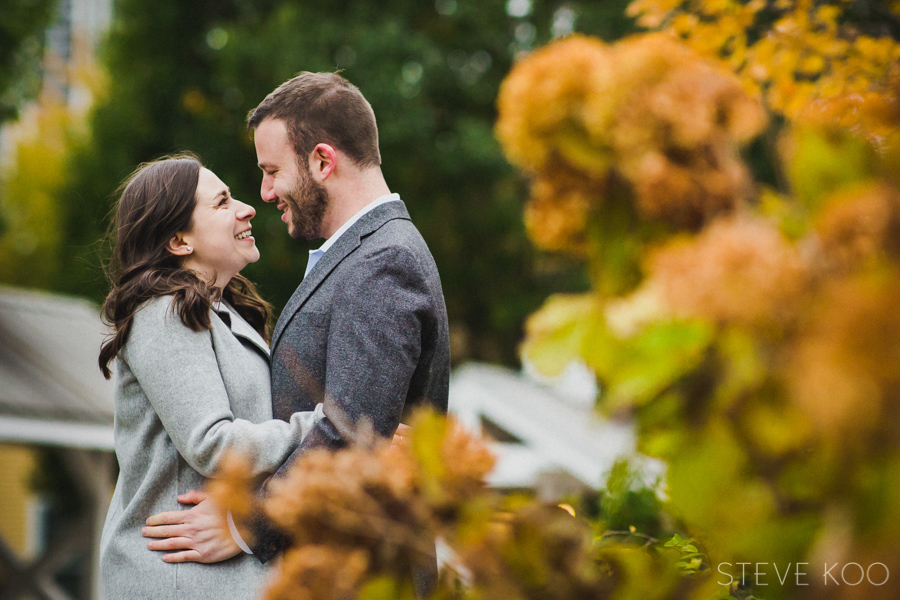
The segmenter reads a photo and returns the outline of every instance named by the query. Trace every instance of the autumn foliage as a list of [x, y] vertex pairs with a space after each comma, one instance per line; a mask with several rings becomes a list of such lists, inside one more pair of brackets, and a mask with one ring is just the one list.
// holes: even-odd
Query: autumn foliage
[[[900, 454], [900, 321], [894, 308], [900, 299], [898, 151], [898, 46], [891, 38], [852, 37], [841, 24], [841, 4], [637, 1], [630, 8], [644, 24], [665, 30], [609, 44], [573, 36], [545, 48], [516, 65], [500, 92], [498, 134], [509, 156], [532, 180], [530, 233], [538, 246], [582, 255], [592, 278], [593, 290], [582, 296], [554, 296], [529, 322], [524, 354], [548, 373], [558, 372], [570, 360], [582, 360], [596, 372], [602, 391], [597, 405], [607, 413], [632, 415], [638, 429], [640, 450], [667, 461], [667, 506], [702, 547], [709, 567], [694, 598], [726, 593], [771, 598], [894, 597], [889, 585], [839, 586], [822, 577], [822, 564], [877, 564], [882, 575], [900, 573], [897, 536]], [[769, 150], [784, 181], [772, 187], [755, 182], [741, 150], [764, 132], [773, 143]], [[792, 580], [774, 584], [774, 569], [799, 564], [815, 565], [805, 587]], [[740, 563], [769, 565], [761, 586], [741, 573]], [[570, 198], [580, 195], [584, 209], [572, 213]], [[755, 20], [767, 10], [769, 22]]]
[[[411, 598], [410, 567], [435, 537], [440, 536], [455, 554], [432, 597], [481, 599], [710, 598], [894, 598], [896, 583], [837, 585], [822, 577], [823, 565], [880, 566], [876, 580], [900, 576], [900, 244], [900, 78], [898, 45], [891, 39], [854, 31], [842, 16], [846, 3], [635, 0], [630, 10], [646, 26], [662, 30], [610, 44], [575, 34], [534, 52], [516, 63], [500, 90], [497, 135], [508, 157], [532, 182], [524, 220], [536, 246], [581, 258], [591, 279], [589, 293], [553, 296], [529, 321], [522, 353], [542, 371], [558, 374], [572, 359], [586, 362], [600, 382], [599, 411], [633, 419], [641, 451], [667, 464], [659, 519], [670, 540], [636, 527], [611, 531], [612, 511], [568, 513], [526, 498], [502, 497], [483, 486], [492, 461], [481, 441], [436, 416], [421, 416], [414, 426], [414, 443], [400, 451], [359, 447], [339, 454], [309, 454], [275, 491], [264, 509], [296, 539], [269, 598]], [[761, 137], [776, 178], [761, 184], [746, 159], [748, 145]], [[775, 572], [808, 564], [805, 582]], [[766, 565], [761, 584], [738, 565]]]

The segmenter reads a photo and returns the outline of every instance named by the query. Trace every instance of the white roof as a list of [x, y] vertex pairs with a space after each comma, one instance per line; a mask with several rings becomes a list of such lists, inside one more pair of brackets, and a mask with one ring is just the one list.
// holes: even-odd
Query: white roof
[[97, 307], [86, 300], [0, 286], [0, 441], [58, 445], [112, 450], [112, 429], [114, 410], [113, 383], [103, 378], [97, 362], [100, 347], [106, 330], [101, 322]]
[[520, 487], [533, 484], [537, 473], [549, 471], [566, 471], [590, 487], [600, 487], [606, 475], [618, 457], [634, 454], [634, 437], [631, 425], [600, 419], [591, 405], [573, 401], [551, 387], [507, 368], [471, 363], [455, 369], [450, 386], [450, 410], [464, 425], [476, 432], [480, 431], [483, 417], [521, 440], [522, 444], [491, 444], [498, 455], [498, 463], [488, 482], [499, 487]]

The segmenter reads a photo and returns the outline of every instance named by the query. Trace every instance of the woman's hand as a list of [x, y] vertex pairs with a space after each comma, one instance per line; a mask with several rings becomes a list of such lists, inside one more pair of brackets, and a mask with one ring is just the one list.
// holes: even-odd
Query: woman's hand
[[194, 504], [193, 509], [160, 513], [148, 518], [142, 532], [145, 537], [156, 538], [148, 542], [148, 549], [159, 551], [170, 551], [162, 556], [165, 562], [173, 563], [190, 562], [213, 563], [228, 559], [240, 553], [240, 548], [234, 540], [228, 528], [225, 512], [204, 492], [195, 490], [178, 496], [178, 501], [183, 504]]

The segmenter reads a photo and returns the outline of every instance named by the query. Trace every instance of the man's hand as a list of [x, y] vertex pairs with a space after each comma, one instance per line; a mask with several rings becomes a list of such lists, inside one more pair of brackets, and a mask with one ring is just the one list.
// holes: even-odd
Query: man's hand
[[194, 504], [193, 509], [167, 512], [154, 515], [148, 518], [142, 532], [145, 537], [158, 538], [148, 542], [148, 549], [159, 551], [176, 551], [163, 554], [163, 561], [171, 563], [191, 562], [212, 563], [222, 561], [239, 554], [241, 550], [232, 537], [228, 528], [225, 512], [204, 492], [194, 490], [179, 496], [178, 501], [183, 504]]
[[409, 437], [412, 432], [412, 428], [410, 426], [400, 423], [393, 436], [391, 446], [396, 448], [405, 445], [409, 443]]

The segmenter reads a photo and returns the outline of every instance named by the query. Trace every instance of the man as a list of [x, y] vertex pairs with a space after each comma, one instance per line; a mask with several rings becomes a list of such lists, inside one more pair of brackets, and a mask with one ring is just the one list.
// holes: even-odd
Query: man
[[[281, 210], [290, 236], [302, 240], [327, 239], [319, 249], [311, 252], [304, 278], [279, 317], [271, 342], [271, 376], [274, 417], [288, 420], [295, 411], [310, 411], [323, 402], [324, 416], [276, 476], [281, 475], [297, 457], [313, 447], [339, 449], [351, 442], [356, 427], [365, 422], [388, 438], [411, 409], [425, 404], [446, 413], [449, 381], [449, 339], [445, 304], [435, 262], [398, 195], [391, 193], [382, 174], [375, 114], [358, 89], [337, 74], [304, 72], [278, 87], [249, 115], [248, 128], [254, 130], [258, 164], [263, 173], [261, 197]], [[165, 556], [168, 562], [214, 562], [234, 555], [242, 541], [231, 523], [232, 540], [216, 511], [199, 491], [178, 498], [182, 502], [198, 504], [193, 509], [151, 516], [144, 535], [160, 539], [147, 544], [153, 550], [181, 550]], [[287, 540], [264, 524], [255, 524], [254, 533], [253, 553], [264, 563], [284, 548]]]

